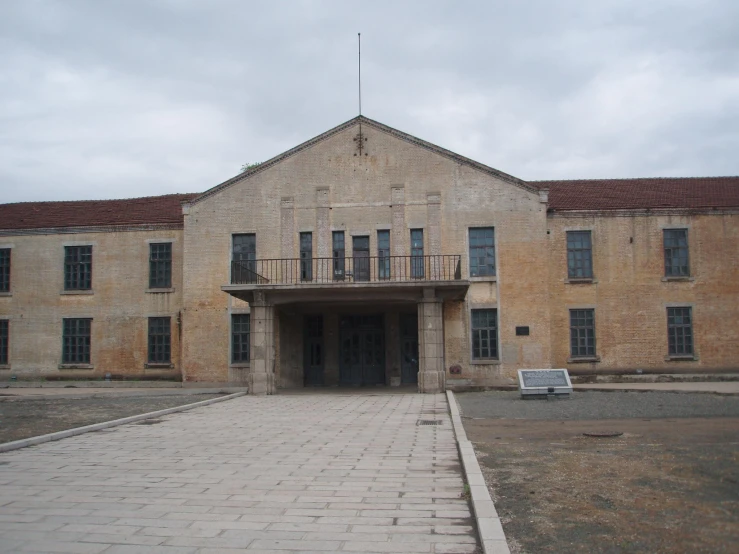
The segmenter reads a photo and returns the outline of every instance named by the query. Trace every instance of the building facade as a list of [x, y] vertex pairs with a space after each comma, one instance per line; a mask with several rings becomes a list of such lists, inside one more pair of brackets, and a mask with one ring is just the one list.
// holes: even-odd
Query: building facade
[[190, 382], [244, 383], [256, 395], [302, 386], [417, 385], [420, 392], [437, 392], [449, 387], [494, 386], [513, 383], [517, 368], [567, 367], [574, 372], [606, 373], [632, 371], [711, 373], [738, 368], [739, 346], [739, 177], [526, 182], [360, 116], [202, 193], [116, 201], [0, 204], [0, 378], [175, 378]]

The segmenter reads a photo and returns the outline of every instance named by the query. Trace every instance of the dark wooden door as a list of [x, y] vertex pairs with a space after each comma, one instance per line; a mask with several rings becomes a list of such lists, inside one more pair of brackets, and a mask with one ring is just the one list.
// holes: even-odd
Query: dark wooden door
[[342, 316], [340, 320], [340, 382], [344, 385], [370, 385], [383, 384], [385, 380], [385, 347], [383, 319], [381, 315], [371, 315], [369, 316]]
[[400, 336], [401, 356], [401, 381], [405, 384], [412, 384], [417, 383], [419, 363], [418, 358], [419, 354], [418, 349], [418, 318], [417, 314], [401, 314], [400, 318], [401, 338]]
[[369, 281], [370, 277], [369, 241], [369, 236], [357, 236], [353, 238], [353, 249], [354, 281]]
[[311, 316], [305, 316], [304, 321], [304, 382], [306, 386], [324, 385], [324, 352], [323, 329], [323, 318], [320, 314]]

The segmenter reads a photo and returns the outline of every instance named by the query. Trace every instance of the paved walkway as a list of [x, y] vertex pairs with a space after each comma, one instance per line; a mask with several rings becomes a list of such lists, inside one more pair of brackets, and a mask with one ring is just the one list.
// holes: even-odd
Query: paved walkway
[[[404, 552], [457, 553], [474, 552], [477, 545], [468, 504], [459, 497], [464, 485], [444, 395], [379, 395], [373, 396], [306, 395], [241, 398], [163, 417], [161, 423], [126, 425], [0, 455], [0, 552], [146, 553], [151, 554], [263, 552]], [[418, 420], [441, 420], [441, 426], [417, 425]]]

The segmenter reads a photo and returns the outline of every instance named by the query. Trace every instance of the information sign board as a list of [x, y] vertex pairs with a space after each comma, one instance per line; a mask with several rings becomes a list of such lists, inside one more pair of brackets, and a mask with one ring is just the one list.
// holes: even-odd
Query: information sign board
[[518, 378], [520, 391], [522, 396], [535, 395], [567, 395], [571, 394], [573, 390], [567, 369], [527, 369], [525, 370], [518, 370]]

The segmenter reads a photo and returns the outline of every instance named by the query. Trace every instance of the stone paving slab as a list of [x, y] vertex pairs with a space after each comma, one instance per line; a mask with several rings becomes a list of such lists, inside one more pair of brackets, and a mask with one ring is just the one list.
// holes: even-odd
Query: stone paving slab
[[[376, 395], [302, 395], [241, 398], [159, 418], [162, 422], [146, 425], [132, 424], [0, 454], [0, 552], [180, 553], [235, 552], [378, 552], [473, 553], [478, 547], [473, 519], [466, 501], [461, 498], [463, 479], [445, 395], [380, 394]], [[418, 425], [419, 420], [440, 421], [441, 425]]]

